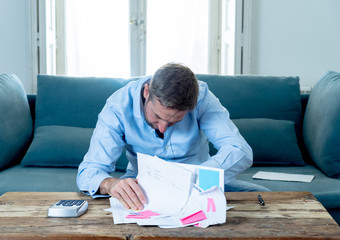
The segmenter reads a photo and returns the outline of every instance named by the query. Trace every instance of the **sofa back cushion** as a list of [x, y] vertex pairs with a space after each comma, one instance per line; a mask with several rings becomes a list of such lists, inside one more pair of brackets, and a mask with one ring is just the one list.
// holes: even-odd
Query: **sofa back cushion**
[[[33, 141], [24, 158], [21, 164], [24, 166], [78, 167], [88, 149], [93, 130], [96, 124], [98, 116], [104, 105], [108, 97], [117, 90], [125, 85], [130, 81], [136, 79], [106, 78], [80, 77], [50, 76], [52, 75], [39, 75], [37, 93], [35, 113], [35, 128]], [[127, 165], [127, 161], [125, 156], [121, 156], [116, 165], [116, 170], [125, 170]]]
[[226, 76], [197, 74], [197, 79], [207, 82], [209, 88], [219, 99], [223, 106], [226, 107], [230, 114], [231, 119], [252, 118], [265, 118], [281, 120], [289, 120], [295, 122], [295, 128], [299, 134], [301, 131], [301, 123], [302, 119], [301, 108], [301, 99], [299, 81], [299, 77], [256, 76], [246, 75]]
[[294, 122], [286, 120], [277, 120], [265, 118], [249, 118], [245, 119], [234, 119], [233, 121], [238, 128], [241, 134], [252, 148], [253, 152], [253, 166], [273, 166], [277, 165], [284, 166], [303, 166], [305, 163], [298, 145], [297, 136], [296, 138], [295, 131]]
[[39, 75], [37, 80], [38, 82], [37, 91], [35, 128], [48, 125], [58, 125], [79, 127], [90, 128], [94, 128], [97, 121], [98, 115], [105, 103], [107, 98], [117, 90], [128, 83], [129, 80], [118, 78], [104, 78], [82, 77], [67, 77], [61, 76]]
[[[295, 77], [260, 76], [240, 75], [233, 76], [205, 75], [197, 74], [197, 79], [207, 82], [209, 89], [213, 92], [223, 105], [229, 112], [232, 119], [245, 139], [252, 148], [254, 155], [254, 165], [257, 166], [269, 165], [300, 166], [305, 164], [299, 146], [301, 139], [302, 126], [301, 97], [300, 93], [299, 78]], [[209, 154], [213, 155], [216, 150], [211, 150]]]
[[[90, 140], [84, 142], [82, 137], [92, 131], [97, 121], [97, 116], [104, 105], [107, 98], [115, 91], [134, 79], [93, 78], [79, 77], [68, 77], [40, 75], [38, 79], [38, 91], [36, 103], [36, 133], [32, 144], [22, 163], [26, 166], [77, 166], [82, 160], [81, 156], [85, 155]], [[261, 118], [265, 120], [252, 122], [251, 126], [262, 123], [267, 119], [286, 120], [291, 121], [296, 131], [300, 132], [301, 112], [299, 81], [296, 77], [235, 76], [197, 75], [198, 79], [207, 82], [211, 91], [218, 97], [223, 105], [229, 110], [232, 119], [245, 119], [244, 126], [248, 126], [247, 120]], [[268, 148], [264, 140], [262, 146], [252, 146], [260, 158], [258, 164], [272, 164], [273, 158], [277, 164], [290, 165], [304, 165], [300, 155], [296, 154], [297, 158], [286, 159], [277, 159], [277, 154], [273, 155], [261, 150]], [[248, 127], [245, 131], [253, 138], [262, 138], [257, 134], [265, 132], [273, 133], [272, 124], [266, 124], [266, 129], [259, 131]], [[76, 149], [78, 153], [71, 151], [57, 151], [58, 147], [65, 144]], [[71, 137], [65, 137], [65, 131], [56, 131], [56, 128], [79, 133]], [[118, 163], [118, 169], [123, 170], [127, 164], [124, 156]], [[296, 149], [293, 140], [291, 149]], [[295, 139], [297, 136], [292, 136], [286, 139]], [[278, 135], [275, 139], [283, 139]], [[268, 142], [275, 145], [274, 141]], [[294, 131], [288, 134], [294, 135]], [[85, 144], [80, 148], [79, 144]]]
[[21, 158], [27, 148], [27, 145], [31, 138], [32, 134], [32, 119], [25, 91], [19, 79], [15, 75], [7, 74], [1, 74], [0, 77], [0, 170], [6, 167], [10, 164]]

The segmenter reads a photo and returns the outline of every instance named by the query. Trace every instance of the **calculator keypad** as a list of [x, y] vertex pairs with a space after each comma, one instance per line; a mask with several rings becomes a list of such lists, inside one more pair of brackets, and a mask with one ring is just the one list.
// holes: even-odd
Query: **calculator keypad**
[[85, 201], [83, 200], [63, 200], [59, 201], [56, 205], [57, 206], [61, 206], [59, 205], [66, 206], [81, 206], [81, 204]]

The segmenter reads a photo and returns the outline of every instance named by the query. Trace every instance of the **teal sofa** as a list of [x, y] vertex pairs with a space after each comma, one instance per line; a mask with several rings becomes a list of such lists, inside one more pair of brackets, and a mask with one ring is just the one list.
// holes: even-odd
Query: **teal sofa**
[[[329, 71], [317, 83], [310, 94], [300, 94], [299, 77], [257, 76], [239, 75], [235, 76], [197, 75], [199, 80], [207, 82], [211, 91], [217, 96], [222, 104], [229, 110], [231, 118], [253, 149], [254, 163], [252, 167], [239, 175], [238, 179], [249, 181], [268, 187], [273, 191], [310, 191], [325, 207], [339, 224], [340, 220], [340, 73]], [[78, 191], [76, 184], [77, 168], [88, 148], [90, 139], [97, 120], [98, 114], [111, 94], [129, 82], [137, 79], [73, 77], [38, 75], [37, 94], [27, 96], [17, 76], [3, 73], [0, 78], [0, 195], [9, 191], [40, 191], [47, 192]], [[265, 171], [314, 175], [315, 177], [311, 183], [260, 180], [251, 178], [257, 171]], [[111, 174], [119, 178], [124, 172], [127, 161], [123, 153], [118, 162], [117, 171]], [[216, 151], [211, 144], [211, 155]]]

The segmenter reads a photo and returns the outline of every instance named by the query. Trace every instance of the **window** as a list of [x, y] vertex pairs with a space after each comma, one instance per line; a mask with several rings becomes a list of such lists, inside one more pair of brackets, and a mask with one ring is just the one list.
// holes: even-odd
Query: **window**
[[74, 0], [65, 2], [57, 8], [57, 14], [63, 13], [57, 16], [64, 19], [63, 25], [56, 27], [60, 30], [57, 39], [63, 34], [64, 40], [62, 47], [58, 45], [60, 50], [58, 54], [62, 60], [58, 64], [64, 64], [62, 69], [57, 67], [58, 73], [76, 76], [128, 76], [130, 71], [129, 30], [129, 2], [125, 0]]
[[196, 73], [208, 73], [209, 34], [208, 24], [209, 22], [209, 1], [205, 0], [148, 0], [147, 5], [147, 22], [146, 26], [147, 32], [146, 55], [146, 73], [151, 74], [159, 67], [165, 63], [174, 61], [186, 64]]
[[[196, 73], [231, 74], [244, 72], [241, 68], [240, 55], [244, 50], [242, 32], [243, 26], [236, 24], [243, 21], [243, 3], [250, 1], [246, 0], [131, 0], [74, 0], [70, 1], [60, 0], [38, 0], [39, 9], [39, 31], [40, 73], [69, 75], [76, 76], [120, 77], [139, 76], [152, 73], [160, 66], [168, 62], [178, 62], [187, 65]], [[54, 42], [43, 37], [53, 33], [55, 37], [54, 48], [42, 47], [48, 45], [41, 42]], [[41, 24], [41, 22], [54, 24], [48, 19], [55, 19], [56, 28]]]

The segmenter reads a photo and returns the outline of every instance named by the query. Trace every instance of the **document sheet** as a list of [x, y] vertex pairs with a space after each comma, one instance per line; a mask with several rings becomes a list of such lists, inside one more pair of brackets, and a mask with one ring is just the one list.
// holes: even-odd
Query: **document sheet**
[[310, 182], [313, 180], [314, 176], [315, 175], [296, 174], [292, 174], [284, 173], [272, 172], [260, 171], [253, 175], [254, 180], [255, 179], [273, 180], [284, 181], [289, 181], [306, 182]]
[[125, 209], [117, 199], [111, 197], [110, 202], [111, 208], [105, 210], [112, 212], [114, 224], [135, 223], [142, 225], [156, 225], [162, 228], [173, 228], [193, 225], [197, 227], [207, 227], [214, 224], [223, 224], [226, 220], [227, 203], [224, 193], [224, 171], [221, 169], [185, 164], [181, 164], [165, 161], [157, 157], [138, 153], [137, 155], [138, 163], [138, 172], [137, 179], [147, 199], [147, 202], [141, 211], [129, 209]]

